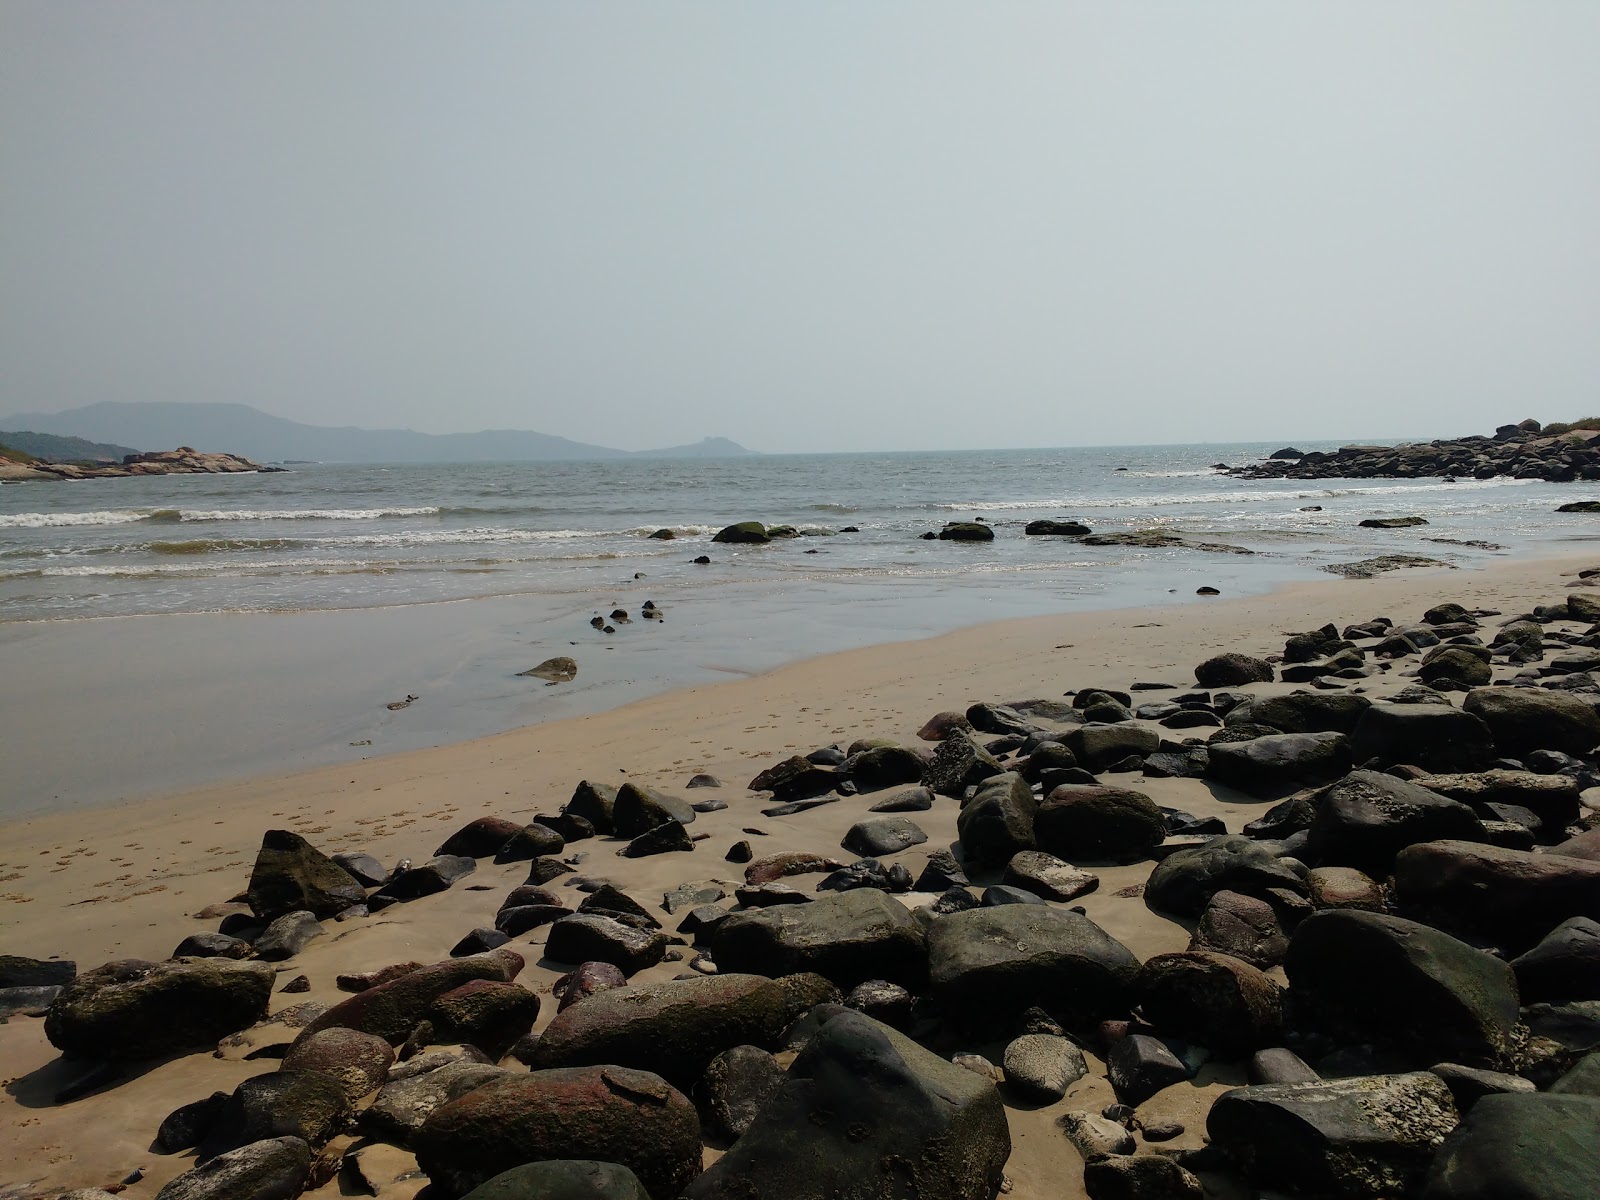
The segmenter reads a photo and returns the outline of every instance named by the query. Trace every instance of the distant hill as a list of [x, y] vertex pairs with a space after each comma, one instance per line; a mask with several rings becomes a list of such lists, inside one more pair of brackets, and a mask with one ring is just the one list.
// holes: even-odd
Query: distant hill
[[80, 437], [25, 431], [12, 432], [0, 430], [0, 443], [48, 462], [110, 461], [121, 462], [125, 456], [139, 452], [133, 447], [90, 441]]
[[436, 435], [401, 429], [311, 426], [274, 416], [243, 404], [162, 402], [140, 403], [104, 402], [52, 414], [31, 413], [0, 419], [0, 426], [33, 429], [64, 437], [107, 439], [146, 451], [188, 446], [211, 452], [229, 451], [258, 461], [395, 462], [569, 461], [642, 457], [721, 457], [754, 453], [726, 439], [708, 438], [700, 443], [642, 452], [630, 452], [526, 430], [502, 430]]

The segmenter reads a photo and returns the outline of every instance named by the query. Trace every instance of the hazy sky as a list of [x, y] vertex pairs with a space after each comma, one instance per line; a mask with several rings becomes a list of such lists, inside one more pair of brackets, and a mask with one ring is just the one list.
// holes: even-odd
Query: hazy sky
[[0, 4], [0, 415], [111, 400], [235, 400], [302, 421], [456, 430], [516, 426], [634, 449], [721, 434], [766, 451], [1008, 446], [1470, 433], [1528, 415], [1563, 420], [1600, 410], [1600, 3], [1347, 2], [792, 2], [490, 3], [3, 0]]

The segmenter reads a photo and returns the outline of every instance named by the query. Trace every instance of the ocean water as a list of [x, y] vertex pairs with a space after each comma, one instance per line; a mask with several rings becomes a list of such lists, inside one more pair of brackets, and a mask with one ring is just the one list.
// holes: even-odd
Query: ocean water
[[[985, 598], [1001, 590], [1031, 611], [1116, 604], [1166, 585], [1181, 592], [1207, 583], [1234, 592], [1317, 575], [1323, 565], [1398, 550], [1458, 563], [1593, 536], [1600, 519], [1552, 511], [1580, 494], [1575, 486], [1506, 480], [1293, 482], [1235, 480], [1210, 468], [1260, 457], [1276, 447], [1259, 444], [749, 457], [736, 459], [539, 464], [309, 465], [280, 474], [158, 477], [7, 485], [0, 489], [0, 621], [32, 621], [158, 613], [275, 612], [386, 606], [520, 594], [598, 605], [648, 589], [658, 602], [680, 589], [760, 587], [853, 595], [876, 583], [899, 594], [968, 596], [979, 620]], [[1039, 517], [1081, 520], [1098, 532], [1161, 528], [1252, 551], [1249, 555], [1089, 546], [1061, 538], [1023, 536], [1023, 525]], [[794, 525], [808, 536], [762, 546], [712, 546], [710, 536], [723, 525], [745, 519]], [[978, 518], [994, 525], [996, 541], [980, 545], [920, 540], [948, 520]], [[1429, 525], [1398, 531], [1361, 530], [1364, 516], [1422, 515]], [[660, 527], [675, 530], [672, 542], [647, 537]]]

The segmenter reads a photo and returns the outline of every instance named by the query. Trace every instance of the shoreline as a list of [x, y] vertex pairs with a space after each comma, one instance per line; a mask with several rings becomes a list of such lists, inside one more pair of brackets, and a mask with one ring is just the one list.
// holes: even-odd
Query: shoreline
[[[749, 677], [677, 689], [598, 712], [444, 746], [179, 791], [114, 805], [0, 823], [0, 929], [8, 954], [75, 959], [81, 972], [113, 959], [166, 957], [183, 936], [217, 923], [199, 914], [236, 896], [247, 879], [264, 829], [291, 828], [325, 853], [364, 849], [386, 862], [424, 859], [465, 822], [486, 815], [529, 818], [561, 809], [579, 780], [631, 781], [727, 804], [690, 827], [711, 837], [694, 852], [620, 859], [610, 839], [576, 841], [568, 856], [658, 912], [663, 893], [690, 880], [737, 880], [743, 869], [723, 859], [726, 845], [758, 826], [757, 855], [798, 850], [835, 854], [845, 828], [863, 816], [864, 798], [777, 818], [758, 813], [770, 800], [744, 790], [752, 775], [790, 755], [871, 736], [917, 746], [916, 732], [936, 711], [1154, 680], [1189, 689], [1195, 665], [1219, 652], [1277, 653], [1290, 632], [1388, 615], [1406, 620], [1445, 600], [1512, 613], [1565, 598], [1570, 575], [1595, 561], [1587, 554], [1499, 562], [1476, 571], [1434, 570], [1286, 585], [1262, 595], [991, 622], [917, 641], [888, 643], [804, 659]], [[144, 1200], [192, 1163], [187, 1157], [151, 1154], [148, 1141], [162, 1114], [272, 1066], [231, 1057], [191, 1054], [62, 1106], [49, 1098], [75, 1075], [45, 1040], [40, 1020], [18, 1017], [0, 1027], [0, 1069], [8, 1080], [0, 1115], [17, 1136], [0, 1151], [0, 1175], [50, 1196], [67, 1187], [103, 1186], [141, 1165], [148, 1174], [125, 1197]], [[486, 924], [503, 891], [523, 881], [528, 864], [480, 861], [472, 877], [445, 892], [327, 929], [279, 969], [282, 982], [304, 973], [310, 992], [273, 998], [274, 1012], [301, 1002], [336, 1002], [335, 973], [443, 959], [465, 930]], [[1142, 960], [1186, 946], [1188, 926], [1150, 909], [1137, 897], [1150, 863], [1093, 867], [1101, 886], [1079, 900], [1092, 920]], [[1006, 1169], [1018, 1196], [1079, 1195], [1069, 1184], [1078, 1156], [1054, 1125], [1059, 1106], [1007, 1108], [1014, 1148]], [[1199, 1148], [1206, 1108], [1225, 1088], [1245, 1082], [1240, 1068], [1221, 1063], [1146, 1103], [1140, 1113], [1185, 1125], [1178, 1148]], [[1241, 826], [1268, 805], [1198, 780], [1149, 776], [1131, 783], [1157, 803]], [[915, 817], [929, 841], [903, 856], [914, 875], [927, 853], [955, 842], [955, 802], [943, 799]], [[545, 996], [565, 968], [542, 957], [543, 929], [512, 943], [528, 960], [519, 982]], [[1098, 1059], [1063, 1104], [1095, 1111], [1115, 1099]], [[1412, 661], [1355, 685], [1379, 695], [1402, 684]], [[670, 980], [685, 964], [667, 961], [639, 973], [636, 983]], [[689, 777], [703, 771], [722, 779], [719, 790], [683, 792]], [[1249, 684], [1257, 696], [1295, 690], [1294, 684]], [[555, 1012], [549, 1002], [534, 1029], [543, 1029]], [[972, 1049], [996, 1057], [1000, 1049], [979, 1041]], [[92, 1142], [78, 1136], [86, 1122], [98, 1131]], [[333, 1197], [334, 1183], [307, 1195]]]

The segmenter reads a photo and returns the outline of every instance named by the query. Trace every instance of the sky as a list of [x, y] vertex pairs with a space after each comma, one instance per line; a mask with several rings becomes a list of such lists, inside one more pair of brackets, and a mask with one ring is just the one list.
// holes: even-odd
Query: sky
[[1517, 419], [1570, 420], [1600, 408], [1600, 4], [1474, 0], [891, 2], [252, 0], [6, 0], [0, 7], [0, 413], [59, 410], [104, 400], [236, 401], [300, 421], [447, 432], [511, 426], [632, 449], [724, 436], [769, 452], [1464, 435]]

